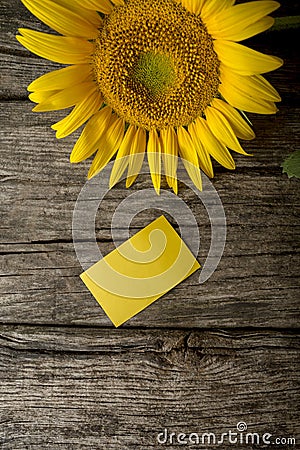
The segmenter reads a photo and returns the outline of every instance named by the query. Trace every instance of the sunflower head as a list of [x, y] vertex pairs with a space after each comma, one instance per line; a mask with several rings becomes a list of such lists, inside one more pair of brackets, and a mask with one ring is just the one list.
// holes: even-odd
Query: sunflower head
[[246, 155], [238, 139], [252, 140], [254, 134], [245, 118], [244, 111], [268, 114], [276, 113], [275, 102], [280, 100], [279, 94], [262, 75], [281, 66], [282, 61], [278, 58], [258, 52], [238, 43], [269, 28], [274, 23], [269, 14], [280, 6], [277, 2], [264, 0], [235, 5], [234, 0], [89, 0], [68, 2], [64, 0], [22, 0], [25, 6], [60, 35], [55, 35], [21, 29], [17, 39], [28, 49], [42, 57], [68, 65], [61, 69], [44, 75], [29, 85], [30, 99], [38, 104], [33, 110], [44, 111], [73, 108], [66, 117], [52, 126], [59, 138], [65, 137], [83, 125], [83, 130], [71, 153], [71, 162], [79, 162], [95, 154], [88, 176], [94, 176], [115, 156], [115, 162], [111, 177], [111, 186], [117, 183], [127, 169], [127, 187], [133, 183], [141, 167], [146, 152], [155, 189], [159, 194], [162, 172], [165, 171], [168, 185], [177, 193], [176, 165], [177, 155], [181, 157], [190, 176], [197, 187], [201, 189], [201, 169], [209, 176], [213, 176], [211, 157], [228, 169], [234, 169], [235, 165], [230, 150]]

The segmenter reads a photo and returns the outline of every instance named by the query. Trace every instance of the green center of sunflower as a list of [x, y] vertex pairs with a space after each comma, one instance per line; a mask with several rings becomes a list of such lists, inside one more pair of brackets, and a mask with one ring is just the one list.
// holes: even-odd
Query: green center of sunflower
[[219, 80], [219, 61], [213, 47], [213, 41], [200, 17], [187, 11], [178, 0], [127, 0], [123, 6], [115, 6], [110, 15], [105, 18], [95, 43], [95, 52], [93, 58], [93, 65], [95, 78], [107, 104], [111, 106], [118, 115], [129, 123], [148, 129], [161, 129], [171, 126], [186, 125], [203, 113], [210, 102], [218, 94]]
[[141, 55], [138, 61], [134, 70], [134, 78], [138, 81], [149, 90], [149, 93], [155, 96], [165, 93], [168, 89], [173, 83], [175, 79], [175, 73], [173, 65], [171, 60], [168, 56], [161, 54], [157, 54], [153, 52], [149, 52]]

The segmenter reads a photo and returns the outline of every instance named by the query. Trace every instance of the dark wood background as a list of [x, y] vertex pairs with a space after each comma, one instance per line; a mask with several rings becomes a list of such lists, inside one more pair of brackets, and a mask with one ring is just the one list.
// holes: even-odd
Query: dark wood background
[[[17, 0], [0, 0], [1, 20], [1, 161], [0, 165], [1, 197], [0, 247], [1, 259], [0, 344], [0, 448], [5, 450], [44, 449], [160, 449], [156, 435], [166, 427], [170, 432], [196, 433], [213, 432], [217, 434], [235, 429], [238, 422], [247, 422], [249, 432], [269, 433], [276, 437], [295, 437], [299, 445], [299, 301], [299, 181], [282, 174], [280, 164], [299, 145], [299, 64], [297, 30], [268, 32], [250, 42], [254, 48], [283, 57], [285, 61], [283, 68], [267, 76], [283, 96], [277, 116], [250, 116], [257, 136], [255, 141], [246, 143], [244, 148], [255, 155], [250, 158], [236, 156], [237, 168], [233, 173], [216, 166], [215, 186], [223, 202], [228, 222], [228, 233], [225, 253], [217, 270], [205, 285], [198, 285], [198, 272], [116, 331], [79, 278], [81, 268], [74, 252], [72, 240], [72, 214], [77, 197], [86, 180], [88, 163], [70, 166], [69, 154], [76, 137], [72, 136], [58, 142], [49, 126], [63, 116], [55, 113], [37, 114], [30, 112], [33, 106], [27, 99], [26, 86], [38, 76], [60, 66], [34, 56], [21, 47], [15, 38], [18, 26], [46, 30]], [[128, 192], [122, 182], [106, 196], [96, 224], [97, 237], [103, 253], [113, 249], [110, 232], [111, 213]], [[193, 211], [200, 227], [202, 243], [199, 260], [204, 261], [211, 240], [209, 222], [196, 196], [181, 184], [179, 195]], [[132, 223], [131, 233], [137, 232], [161, 213], [151, 210], [138, 215]], [[298, 2], [286, 1], [276, 15], [296, 15], [299, 11]], [[148, 176], [141, 176], [130, 192], [152, 186]], [[263, 445], [235, 446], [225, 444], [208, 448], [270, 448]], [[167, 448], [198, 448], [174, 444]], [[283, 444], [271, 448], [289, 448]]]

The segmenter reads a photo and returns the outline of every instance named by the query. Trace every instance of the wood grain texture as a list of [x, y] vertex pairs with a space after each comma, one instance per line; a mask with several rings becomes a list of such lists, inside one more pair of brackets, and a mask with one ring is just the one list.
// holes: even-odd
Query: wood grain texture
[[[198, 285], [199, 272], [195, 274], [137, 316], [129, 321], [126, 326], [165, 327], [172, 325], [177, 327], [248, 326], [298, 327], [298, 272], [297, 257], [290, 251], [286, 254], [279, 253], [242, 256], [229, 254], [228, 249], [218, 269], [209, 281], [203, 285]], [[4, 275], [1, 291], [1, 321], [8, 323], [83, 324], [96, 325], [110, 325], [109, 320], [88, 292], [78, 276], [83, 271], [76, 259], [72, 244], [35, 244], [34, 250], [26, 251], [29, 246], [10, 246], [7, 254], [3, 256], [3, 267], [1, 271]], [[113, 248], [111, 244], [102, 244], [104, 253]], [[234, 247], [235, 251], [240, 243], [236, 242]]]
[[[64, 116], [65, 112], [37, 114], [31, 111], [33, 106], [27, 99], [27, 86], [33, 79], [60, 66], [32, 55], [15, 40], [16, 29], [23, 27], [49, 32], [48, 28], [35, 19], [18, 0], [1, 0], [0, 5], [0, 124], [0, 215], [0, 448], [4, 450], [98, 450], [209, 448], [228, 450], [232, 448], [271, 448], [266, 445], [235, 446], [231, 444], [202, 446], [170, 444], [164, 446], [157, 443], [157, 434], [167, 428], [170, 433], [221, 433], [235, 430], [238, 422], [246, 422], [250, 433], [270, 433], [274, 438], [296, 438], [296, 446], [270, 445], [273, 449], [297, 448], [300, 439], [299, 398], [299, 181], [282, 175], [280, 166], [285, 157], [299, 146], [299, 80], [298, 31], [270, 32], [245, 42], [258, 50], [283, 57], [285, 62], [281, 69], [267, 76], [283, 97], [276, 116], [249, 115], [256, 133], [256, 139], [243, 146], [253, 157], [234, 156], [238, 167], [233, 173], [216, 165], [214, 184], [221, 198], [227, 218], [227, 240], [224, 254], [218, 269], [204, 286], [198, 284], [198, 272], [116, 331], [78, 277], [82, 269], [76, 257], [72, 241], [72, 215], [78, 194], [85, 183], [89, 162], [74, 166], [69, 163], [69, 155], [78, 134], [58, 141], [49, 126]], [[104, 255], [123, 239], [126, 229], [119, 225], [115, 245], [112, 240], [111, 219], [116, 208], [129, 194], [151, 187], [150, 176], [142, 175], [128, 192], [122, 182], [106, 194], [96, 218], [95, 229], [98, 244]], [[198, 258], [203, 264], [209, 250], [211, 229], [209, 219], [204, 207], [192, 191], [180, 183], [180, 197], [194, 213], [201, 235], [201, 246]], [[162, 213], [153, 209], [146, 209], [135, 217], [129, 230], [132, 235]], [[299, 1], [285, 1], [275, 15], [299, 15]], [[174, 218], [167, 216], [177, 231], [179, 227]]]
[[[197, 283], [197, 274], [165, 297], [164, 309], [158, 302], [129, 323], [150, 326], [156, 325], [193, 326], [251, 325], [283, 327], [297, 325], [298, 277], [297, 273], [299, 232], [299, 197], [298, 180], [288, 180], [279, 167], [283, 157], [293, 150], [293, 146], [299, 139], [298, 110], [284, 107], [277, 117], [255, 117], [258, 138], [247, 145], [247, 150], [253, 152], [253, 157], [237, 157], [237, 169], [234, 173], [217, 168], [214, 183], [223, 203], [227, 219], [227, 241], [224, 255], [218, 270], [204, 287]], [[58, 142], [49, 126], [49, 115], [33, 114], [27, 102], [8, 101], [2, 113], [2, 149], [3, 153], [1, 207], [3, 218], [0, 224], [2, 251], [6, 253], [2, 271], [4, 278], [2, 290], [3, 300], [0, 307], [2, 320], [10, 322], [75, 323], [106, 324], [110, 323], [77, 277], [81, 270], [72, 247], [72, 215], [77, 197], [84, 183], [89, 163], [74, 166], [69, 164], [68, 156], [74, 137]], [[121, 201], [131, 193], [151, 186], [150, 175], [140, 176], [131, 190], [126, 190], [123, 183], [106, 195], [96, 219], [96, 234], [101, 250], [106, 253], [114, 248], [111, 238], [111, 224], [112, 214]], [[181, 184], [180, 196], [191, 209], [197, 220], [201, 235], [201, 246], [199, 260], [202, 264], [208, 253], [210, 242], [210, 223], [205, 209], [195, 194]], [[138, 214], [132, 223], [131, 232], [136, 232], [159, 215], [160, 211], [146, 209], [143, 213]], [[48, 243], [41, 252], [36, 244]], [[125, 232], [120, 225], [119, 235]], [[283, 128], [276, 126], [279, 120]]]
[[[0, 351], [2, 362], [2, 402], [0, 406], [0, 435], [3, 450], [42, 449], [157, 449], [167, 447], [157, 443], [157, 434], [167, 428], [169, 432], [200, 433], [214, 432], [219, 436], [230, 429], [235, 430], [239, 421], [247, 423], [249, 432], [269, 433], [276, 437], [297, 437], [295, 433], [298, 398], [297, 379], [299, 375], [294, 366], [299, 340], [299, 335], [286, 332], [265, 331], [253, 332], [229, 331], [199, 332], [163, 330], [137, 331], [119, 330], [112, 334], [109, 330], [65, 328], [14, 327], [4, 326], [0, 328]], [[174, 442], [166, 448], [183, 448]], [[208, 448], [221, 448], [212, 445]]]

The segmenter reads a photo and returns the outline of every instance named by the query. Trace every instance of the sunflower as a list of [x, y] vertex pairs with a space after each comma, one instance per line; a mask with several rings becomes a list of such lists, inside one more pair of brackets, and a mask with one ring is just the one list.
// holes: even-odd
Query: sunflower
[[155, 191], [160, 192], [161, 172], [165, 172], [168, 185], [177, 193], [177, 160], [180, 155], [194, 184], [201, 190], [200, 168], [210, 177], [214, 176], [211, 157], [227, 169], [235, 169], [235, 163], [229, 150], [246, 155], [237, 138], [251, 141], [255, 136], [243, 111], [270, 115], [277, 111], [275, 104], [280, 98], [277, 92], [262, 75], [281, 66], [282, 59], [261, 53], [238, 43], [270, 28], [275, 20], [268, 15], [280, 6], [276, 1], [255, 1], [235, 5], [235, 0], [22, 0], [23, 4], [38, 18], [61, 35], [43, 33], [27, 29], [19, 29], [18, 41], [33, 53], [66, 66], [41, 76], [29, 85], [30, 99], [37, 104], [32, 111], [46, 111], [73, 108], [66, 117], [53, 125], [57, 138], [63, 138], [85, 125], [71, 153], [70, 159], [73, 164], [95, 155], [88, 173], [89, 179], [100, 171], [115, 156], [110, 182], [111, 187], [116, 184], [127, 169], [126, 187], [131, 186], [140, 171], [146, 152]]

